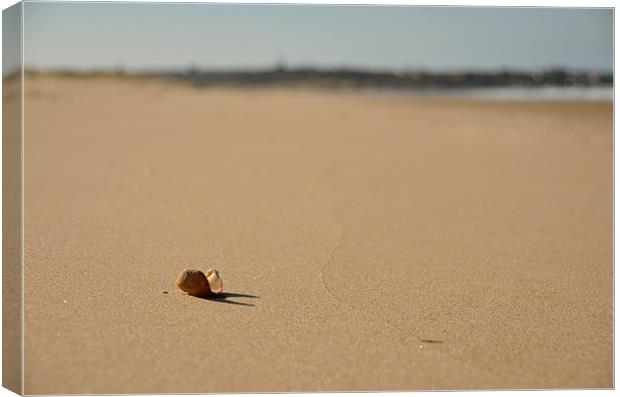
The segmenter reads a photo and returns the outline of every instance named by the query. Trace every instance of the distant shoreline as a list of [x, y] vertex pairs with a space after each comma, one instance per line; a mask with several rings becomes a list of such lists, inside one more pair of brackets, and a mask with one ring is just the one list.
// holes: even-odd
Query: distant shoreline
[[586, 102], [599, 101], [606, 102], [614, 100], [613, 86], [538, 86], [534, 87], [510, 86], [508, 87], [471, 87], [458, 89], [448, 88], [426, 89], [409, 89], [377, 90], [377, 95], [393, 97], [411, 97], [427, 99], [442, 99], [496, 101], [525, 102], [540, 101], [582, 101]]
[[[356, 93], [389, 98], [442, 99], [521, 102], [552, 101], [583, 101], [588, 102], [597, 101], [608, 102], [614, 99], [612, 76], [600, 77], [596, 81], [590, 73], [590, 84], [581, 83], [567, 84], [568, 78], [562, 80], [563, 84], [501, 84], [490, 85], [456, 84], [454, 77], [452, 83], [396, 84], [378, 78], [370, 79], [358, 79], [354, 85], [348, 76], [325, 72], [318, 73], [311, 78], [284, 78], [282, 74], [276, 73], [270, 78], [264, 78], [266, 72], [217, 72], [191, 73], [125, 73], [117, 71], [52, 71], [26, 70], [25, 77], [48, 76], [82, 79], [116, 79], [160, 82], [185, 85], [196, 88], [281, 89], [306, 89]], [[584, 81], [584, 76], [567, 74], [574, 81]], [[18, 74], [14, 73], [4, 77], [5, 82], [17, 78]], [[447, 81], [436, 76], [437, 81]]]
[[497, 88], [513, 87], [528, 88], [553, 87], [613, 87], [613, 73], [577, 72], [560, 69], [533, 72], [511, 71], [483, 72], [427, 72], [421, 71], [399, 72], [381, 72], [347, 69], [330, 70], [273, 68], [265, 70], [202, 71], [198, 70], [126, 72], [122, 70], [97, 70], [87, 71], [65, 70], [26, 70], [27, 76], [40, 74], [79, 77], [139, 77], [182, 82], [197, 86], [269, 86], [335, 88], [423, 89], [428, 90], [446, 89]]

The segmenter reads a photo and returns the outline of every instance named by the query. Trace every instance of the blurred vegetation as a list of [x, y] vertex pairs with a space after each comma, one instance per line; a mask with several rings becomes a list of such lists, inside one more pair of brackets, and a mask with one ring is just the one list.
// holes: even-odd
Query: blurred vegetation
[[112, 70], [93, 70], [87, 71], [65, 70], [45, 71], [27, 70], [25, 75], [53, 75], [77, 78], [121, 78], [132, 77], [152, 78], [184, 82], [198, 86], [308, 86], [332, 88], [470, 88], [490, 87], [591, 86], [613, 86], [613, 73], [603, 73], [572, 72], [562, 69], [555, 69], [532, 72], [505, 71], [491, 72], [430, 72], [424, 71], [382, 72], [347, 69], [336, 69], [332, 70], [307, 68], [288, 69], [282, 66], [266, 70], [200, 70], [195, 68], [184, 71], [161, 71], [127, 72], [120, 68]]

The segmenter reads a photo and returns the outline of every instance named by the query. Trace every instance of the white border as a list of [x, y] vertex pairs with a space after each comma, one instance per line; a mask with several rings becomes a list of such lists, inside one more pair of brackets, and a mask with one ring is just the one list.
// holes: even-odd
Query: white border
[[[309, 0], [269, 0], [265, 1], [257, 0], [230, 0], [226, 1], [216, 0], [205, 1], [177, 0], [100, 0], [87, 0], [83, 1], [77, 0], [24, 0], [24, 2], [51, 2], [70, 3], [74, 2], [91, 3], [159, 3], [202, 4], [229, 4], [233, 3], [242, 4], [303, 4], [326, 5], [379, 5], [383, 6], [396, 5], [431, 6], [453, 7], [455, 6], [478, 7], [569, 7], [592, 8], [602, 7], [609, 8], [616, 7], [612, 0], [571, 1], [553, 0], [542, 0], [538, 1], [532, 0], [527, 1], [509, 0], [500, 1], [482, 0], [475, 1], [455, 0], [444, 1], [438, 0], [417, 1], [413, 0]], [[1, 4], [15, 4], [15, 1], [7, 0], [2, 0]]]

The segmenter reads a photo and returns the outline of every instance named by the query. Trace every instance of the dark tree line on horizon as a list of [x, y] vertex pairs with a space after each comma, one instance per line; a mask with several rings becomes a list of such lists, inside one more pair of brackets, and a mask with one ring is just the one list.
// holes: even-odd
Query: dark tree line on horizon
[[122, 69], [110, 70], [93, 70], [87, 71], [65, 70], [46, 71], [26, 70], [27, 74], [47, 73], [56, 75], [85, 77], [92, 76], [128, 76], [147, 77], [184, 82], [198, 86], [230, 85], [235, 86], [311, 86], [331, 88], [405, 88], [463, 88], [496, 87], [534, 87], [551, 86], [566, 87], [613, 86], [613, 73], [574, 72], [563, 69], [555, 69], [537, 72], [502, 71], [496, 72], [430, 72], [426, 71], [394, 72], [382, 72], [348, 69], [337, 69], [331, 70], [307, 68], [291, 69], [277, 67], [269, 70], [215, 70], [159, 71], [127, 72]]
[[511, 71], [491, 72], [403, 72], [399, 73], [356, 70], [346, 70], [292, 69], [276, 68], [271, 70], [257, 71], [203, 71], [193, 70], [185, 72], [169, 72], [153, 73], [158, 77], [183, 81], [199, 86], [218, 85], [306, 85], [332, 87], [369, 88], [461, 88], [519, 86], [529, 87], [546, 86], [604, 86], [613, 84], [613, 74], [574, 72], [558, 69], [536, 72], [515, 72]]

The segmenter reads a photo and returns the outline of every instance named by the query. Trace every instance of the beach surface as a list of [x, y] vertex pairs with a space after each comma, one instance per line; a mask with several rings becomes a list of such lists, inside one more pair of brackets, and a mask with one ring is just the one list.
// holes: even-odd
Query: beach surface
[[[158, 393], [580, 388], [613, 388], [612, 102], [497, 102], [394, 98], [304, 89], [197, 88], [152, 80], [27, 75], [25, 90], [25, 394]], [[174, 285], [183, 268], [218, 269], [224, 281], [225, 299], [207, 300], [184, 295]]]

